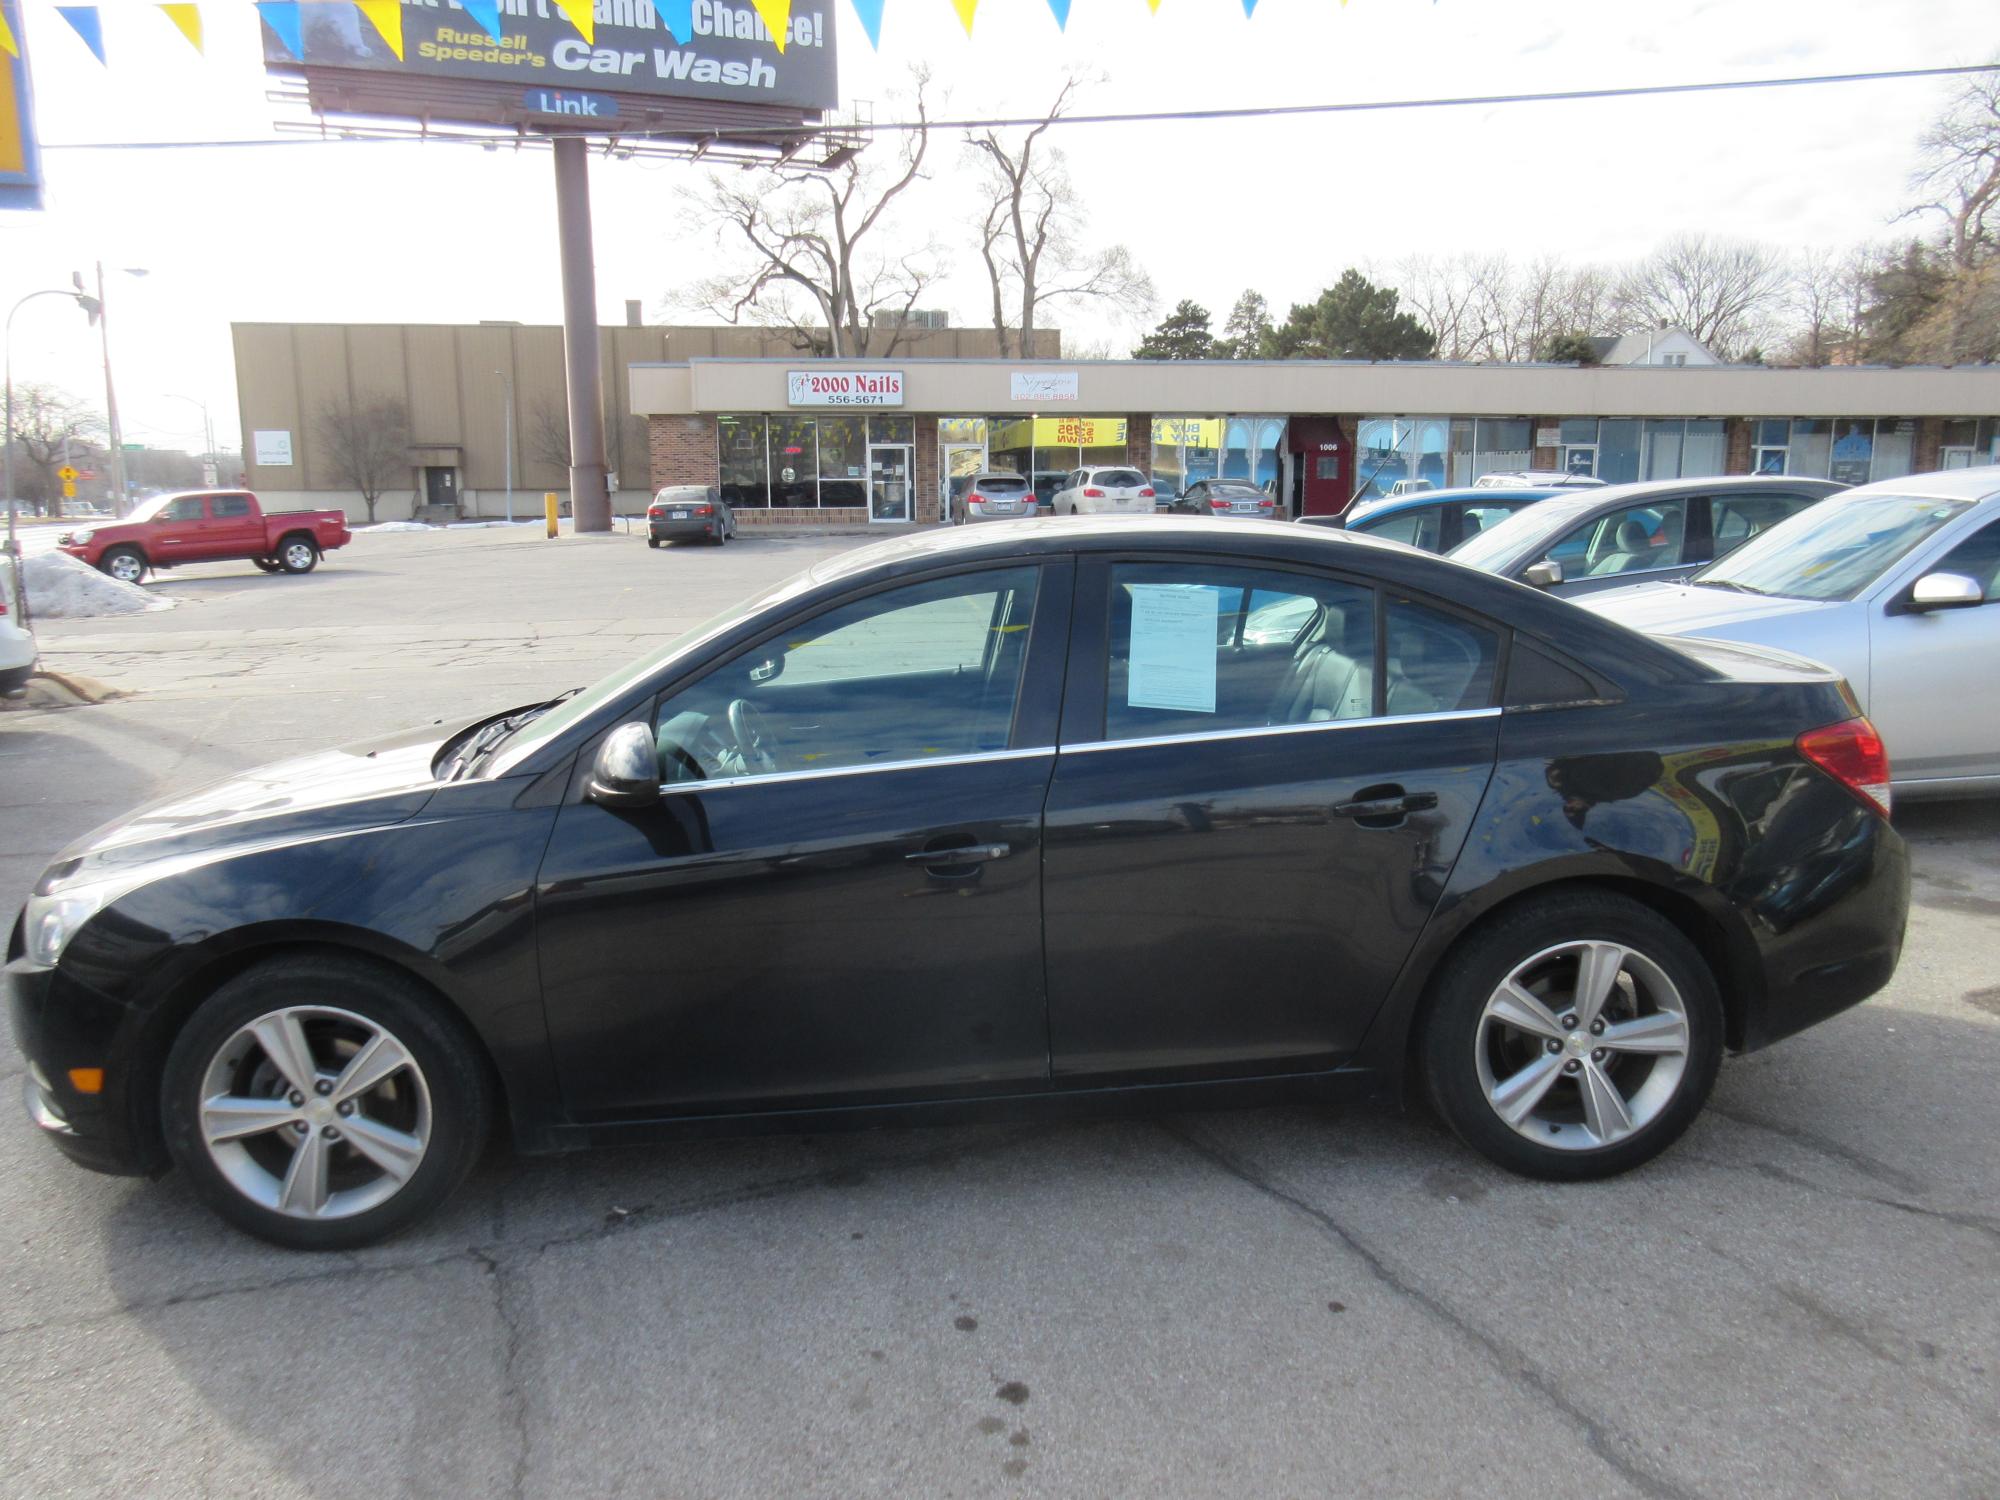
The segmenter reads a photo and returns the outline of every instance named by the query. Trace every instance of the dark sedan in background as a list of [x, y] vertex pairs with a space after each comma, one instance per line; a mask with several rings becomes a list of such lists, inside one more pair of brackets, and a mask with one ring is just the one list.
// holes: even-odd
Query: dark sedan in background
[[648, 508], [648, 546], [657, 548], [664, 541], [703, 539], [721, 545], [735, 535], [736, 527], [732, 509], [714, 486], [668, 486], [659, 490]]
[[1358, 502], [1339, 516], [1300, 516], [1299, 524], [1319, 526], [1396, 541], [1430, 552], [1448, 552], [1462, 541], [1500, 524], [1522, 509], [1567, 491], [1556, 488], [1486, 488], [1464, 487], [1383, 500]]
[[1196, 482], [1168, 502], [1163, 508], [1174, 513], [1238, 519], [1273, 519], [1276, 503], [1274, 497], [1255, 482], [1238, 479], [1204, 479]]
[[1642, 1164], [1677, 1138], [1704, 1104], [1725, 1050], [1760, 1047], [1870, 996], [1895, 969], [1909, 894], [1905, 847], [1888, 823], [1887, 760], [1840, 680], [1803, 659], [1713, 641], [1671, 647], [1549, 598], [1404, 547], [1292, 526], [1090, 517], [936, 531], [831, 557], [576, 694], [482, 720], [294, 760], [145, 808], [73, 844], [45, 871], [8, 941], [6, 979], [32, 1120], [83, 1165], [130, 1174], [179, 1165], [195, 1193], [241, 1228], [291, 1247], [346, 1248], [382, 1238], [436, 1207], [468, 1172], [493, 1121], [530, 1152], [717, 1130], [813, 1131], [872, 1121], [1423, 1090], [1464, 1140], [1510, 1169], [1553, 1179], [1593, 1178]]
[[1648, 482], [1602, 487], [1544, 500], [1450, 550], [1452, 560], [1560, 594], [1579, 594], [1641, 582], [1677, 581], [1845, 486], [1830, 481], [1796, 477], [1744, 476]]

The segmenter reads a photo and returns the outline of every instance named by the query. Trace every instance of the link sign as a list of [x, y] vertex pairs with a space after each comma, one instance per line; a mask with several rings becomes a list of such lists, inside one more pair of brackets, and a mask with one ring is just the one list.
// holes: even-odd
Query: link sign
[[901, 371], [794, 371], [788, 373], [788, 405], [795, 407], [901, 407], [904, 402], [904, 377]]

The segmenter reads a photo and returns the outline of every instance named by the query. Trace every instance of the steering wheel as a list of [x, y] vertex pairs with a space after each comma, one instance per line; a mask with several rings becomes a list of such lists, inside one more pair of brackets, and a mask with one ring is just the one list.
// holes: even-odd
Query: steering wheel
[[746, 767], [772, 773], [779, 769], [777, 740], [761, 710], [744, 698], [736, 698], [728, 705], [727, 720], [732, 737]]

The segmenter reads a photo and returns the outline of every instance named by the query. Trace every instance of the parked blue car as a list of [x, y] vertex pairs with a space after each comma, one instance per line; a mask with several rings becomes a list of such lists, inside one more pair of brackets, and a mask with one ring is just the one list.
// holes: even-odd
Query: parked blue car
[[1336, 528], [1402, 542], [1425, 551], [1443, 553], [1537, 501], [1573, 491], [1556, 488], [1465, 488], [1421, 492], [1392, 499], [1361, 502], [1340, 516], [1300, 516], [1299, 523]]

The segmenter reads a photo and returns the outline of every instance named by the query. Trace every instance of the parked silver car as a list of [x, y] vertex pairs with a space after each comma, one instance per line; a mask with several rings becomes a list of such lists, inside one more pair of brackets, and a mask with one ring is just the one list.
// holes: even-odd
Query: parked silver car
[[1599, 487], [1545, 499], [1466, 540], [1447, 553], [1454, 560], [1563, 595], [1583, 594], [1643, 581], [1680, 579], [1843, 487], [1828, 480], [1764, 476], [1719, 476]]
[[1646, 634], [1710, 637], [1781, 648], [1823, 662], [1843, 673], [1886, 744], [1897, 795], [2000, 793], [2000, 466], [1887, 480], [1842, 493], [1779, 525], [1682, 583], [1641, 585], [1590, 595], [1582, 605]]
[[967, 476], [953, 499], [953, 520], [963, 522], [1030, 517], [1039, 514], [1039, 507], [1027, 478], [1019, 474], [1001, 471], [989, 471]]

